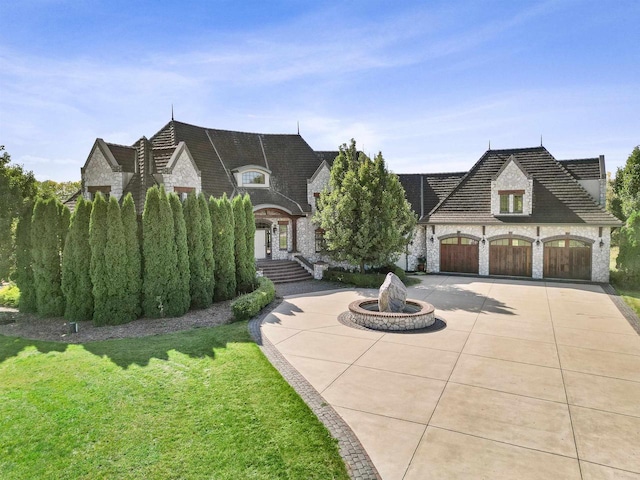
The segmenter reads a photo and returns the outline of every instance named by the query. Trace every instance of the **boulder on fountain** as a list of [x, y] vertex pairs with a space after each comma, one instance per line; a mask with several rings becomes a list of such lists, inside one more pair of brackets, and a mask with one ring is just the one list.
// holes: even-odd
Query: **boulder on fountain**
[[389, 272], [379, 290], [378, 300], [379, 312], [402, 312], [406, 305], [407, 290], [405, 286], [398, 276], [391, 272]]

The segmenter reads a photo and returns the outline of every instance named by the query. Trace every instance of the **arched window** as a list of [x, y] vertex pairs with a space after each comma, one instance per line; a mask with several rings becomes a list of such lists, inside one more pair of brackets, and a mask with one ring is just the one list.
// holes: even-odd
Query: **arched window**
[[242, 185], [265, 185], [265, 176], [263, 173], [255, 171], [249, 171], [242, 173]]

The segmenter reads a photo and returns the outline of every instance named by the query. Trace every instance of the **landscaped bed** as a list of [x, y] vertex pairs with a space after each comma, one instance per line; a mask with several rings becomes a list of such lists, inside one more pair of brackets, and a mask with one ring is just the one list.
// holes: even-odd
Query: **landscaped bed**
[[38, 341], [0, 335], [0, 469], [3, 478], [203, 478], [230, 479], [247, 478], [265, 479], [284, 478], [348, 478], [336, 442], [293, 390], [272, 367], [249, 336], [246, 321], [232, 324], [161, 335], [74, 344]]

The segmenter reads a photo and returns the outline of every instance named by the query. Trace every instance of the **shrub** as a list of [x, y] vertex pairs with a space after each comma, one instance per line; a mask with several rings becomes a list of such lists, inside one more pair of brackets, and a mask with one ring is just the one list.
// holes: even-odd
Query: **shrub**
[[198, 194], [198, 203], [202, 220], [201, 222], [204, 256], [205, 289], [207, 297], [206, 306], [210, 306], [213, 301], [215, 282], [215, 262], [213, 252], [212, 226], [208, 203], [203, 193]]
[[190, 288], [190, 270], [187, 239], [187, 234], [182, 205], [181, 201], [175, 193], [169, 194], [169, 201], [172, 211], [174, 223], [175, 240], [177, 256], [176, 287], [172, 292], [169, 304], [172, 310], [166, 313], [171, 316], [180, 316], [185, 314], [189, 309], [191, 301]]
[[96, 324], [103, 325], [107, 323], [108, 319], [108, 313], [105, 308], [108, 293], [107, 278], [107, 268], [105, 260], [105, 252], [107, 241], [107, 214], [108, 206], [104, 196], [99, 191], [95, 197], [90, 218], [89, 235], [89, 240], [91, 252], [90, 269], [90, 273], [92, 285], [92, 291], [94, 302], [93, 319]]
[[143, 281], [143, 311], [146, 317], [158, 317], [165, 316], [167, 312], [173, 309], [169, 304], [170, 290], [174, 288], [177, 265], [177, 252], [174, 237], [175, 237], [172, 211], [164, 189], [154, 186], [147, 191], [143, 216], [143, 262], [144, 266]]
[[14, 283], [10, 283], [0, 288], [0, 305], [7, 307], [18, 307], [20, 298], [20, 290]]
[[190, 272], [190, 304], [192, 308], [204, 308], [210, 305], [208, 298], [208, 292], [206, 278], [204, 254], [204, 244], [202, 236], [202, 216], [198, 198], [193, 194], [189, 194], [184, 205], [184, 216], [186, 224], [187, 242]]
[[212, 197], [209, 201], [209, 207], [212, 224], [215, 268], [214, 273], [215, 278], [214, 301], [220, 301], [232, 299], [235, 295], [236, 287], [235, 261], [234, 258], [234, 225], [233, 212], [231, 203], [225, 193], [221, 198], [217, 199]]
[[253, 288], [256, 275], [255, 256], [255, 243], [254, 239], [256, 230], [255, 225], [255, 219], [253, 211], [253, 207], [249, 195], [245, 194], [243, 197], [243, 203], [245, 214], [245, 233], [247, 249], [247, 264], [248, 276], [251, 280], [251, 288]]
[[16, 284], [20, 292], [20, 299], [19, 308], [21, 312], [26, 313], [37, 312], [36, 294], [32, 266], [32, 257], [31, 230], [33, 210], [34, 206], [32, 202], [27, 202], [24, 206], [19, 219], [16, 229], [16, 270], [14, 275]]
[[89, 227], [92, 208], [92, 203], [87, 201], [80, 197], [77, 202], [65, 244], [62, 267], [62, 287], [66, 303], [64, 317], [70, 321], [87, 320], [93, 317], [93, 302], [92, 285], [90, 272], [91, 254], [89, 239]]
[[127, 262], [127, 289], [124, 293], [133, 317], [136, 318], [140, 316], [141, 312], [141, 302], [142, 284], [140, 240], [139, 227], [138, 219], [136, 214], [134, 201], [132, 196], [129, 192], [124, 198], [121, 213], [125, 238]]
[[234, 300], [231, 305], [234, 316], [237, 320], [245, 320], [251, 318], [256, 315], [275, 298], [275, 288], [273, 283], [265, 277], [260, 277], [258, 281], [258, 288], [252, 292], [241, 296]]
[[39, 315], [46, 317], [63, 316], [65, 307], [64, 298], [61, 287], [61, 253], [60, 249], [61, 243], [60, 236], [63, 232], [62, 226], [64, 213], [66, 208], [60, 209], [56, 199], [51, 198], [44, 200], [39, 198], [34, 208], [31, 230], [31, 238], [33, 262], [32, 266], [34, 277], [37, 311]]
[[[245, 293], [251, 290], [254, 279], [248, 266], [248, 258], [246, 230], [246, 217], [243, 200], [242, 196], [237, 196], [232, 200], [234, 223], [235, 257], [236, 271], [237, 292], [241, 293]], [[250, 262], [254, 262], [253, 257]]]
[[[323, 280], [332, 281], [348, 284], [363, 288], [372, 288], [379, 289], [385, 279], [387, 273], [367, 273], [363, 274], [358, 272], [351, 272], [339, 269], [330, 269], [324, 272]], [[394, 270], [396, 274], [406, 286], [409, 286], [420, 281], [419, 280], [408, 278], [404, 272], [397, 272]], [[399, 275], [401, 273], [404, 275]]]

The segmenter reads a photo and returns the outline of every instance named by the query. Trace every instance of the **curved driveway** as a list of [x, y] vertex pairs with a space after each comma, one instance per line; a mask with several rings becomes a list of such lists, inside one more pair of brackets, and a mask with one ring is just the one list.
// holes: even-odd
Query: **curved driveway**
[[434, 333], [398, 334], [358, 330], [342, 325], [337, 318], [355, 298], [376, 296], [376, 290], [340, 290], [287, 297], [264, 321], [260, 330], [295, 369], [299, 371], [348, 424], [360, 440], [382, 477], [386, 479], [579, 479], [640, 478], [640, 338], [600, 286], [442, 276], [424, 276], [420, 285], [409, 288], [409, 297], [432, 303], [448, 328]]

